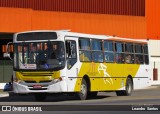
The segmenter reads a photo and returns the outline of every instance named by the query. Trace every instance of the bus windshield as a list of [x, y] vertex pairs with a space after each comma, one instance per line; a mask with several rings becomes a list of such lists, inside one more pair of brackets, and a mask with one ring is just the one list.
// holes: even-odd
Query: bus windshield
[[64, 68], [65, 64], [65, 55], [64, 46], [64, 42], [60, 41], [51, 41], [47, 42], [35, 42], [15, 43], [14, 46], [14, 68], [18, 70], [59, 70], [63, 68]]

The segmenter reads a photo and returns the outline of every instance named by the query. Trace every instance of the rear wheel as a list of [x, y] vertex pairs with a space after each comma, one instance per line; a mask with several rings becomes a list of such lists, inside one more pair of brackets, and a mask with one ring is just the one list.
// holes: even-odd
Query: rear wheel
[[36, 101], [44, 101], [46, 99], [47, 95], [46, 93], [35, 93], [34, 96]]
[[77, 95], [78, 99], [82, 100], [86, 100], [87, 99], [88, 91], [88, 87], [85, 79], [82, 79], [81, 87], [80, 88], [80, 92], [77, 93]]
[[117, 91], [116, 92], [117, 96], [130, 96], [132, 94], [133, 88], [133, 83], [131, 79], [132, 78], [127, 78], [125, 90]]

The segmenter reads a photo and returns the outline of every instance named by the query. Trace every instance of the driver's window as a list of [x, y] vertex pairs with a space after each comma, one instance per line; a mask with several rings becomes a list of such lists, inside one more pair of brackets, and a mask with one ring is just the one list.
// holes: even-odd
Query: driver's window
[[76, 46], [76, 42], [73, 40], [67, 40], [66, 43], [66, 48], [67, 62], [67, 68], [70, 69], [71, 69], [73, 65], [77, 62], [77, 55]]

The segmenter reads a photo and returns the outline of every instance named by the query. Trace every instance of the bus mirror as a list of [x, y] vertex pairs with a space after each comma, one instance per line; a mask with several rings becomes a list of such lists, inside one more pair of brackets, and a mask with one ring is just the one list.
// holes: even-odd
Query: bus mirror
[[9, 58], [10, 54], [8, 53], [3, 53], [3, 57], [5, 58]]

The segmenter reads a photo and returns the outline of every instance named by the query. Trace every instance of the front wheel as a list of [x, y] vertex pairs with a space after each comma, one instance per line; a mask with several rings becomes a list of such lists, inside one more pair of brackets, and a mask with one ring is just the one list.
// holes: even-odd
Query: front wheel
[[130, 96], [132, 94], [133, 88], [133, 83], [131, 79], [132, 78], [127, 78], [126, 83], [126, 85], [125, 90], [117, 91], [116, 92], [117, 96]]
[[88, 93], [88, 89], [87, 84], [85, 79], [82, 79], [81, 87], [80, 88], [80, 92], [77, 93], [77, 95], [78, 99], [82, 100], [86, 100], [87, 98]]

